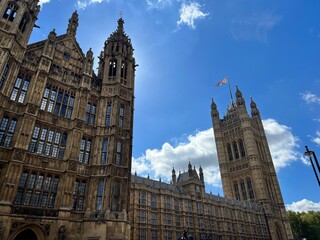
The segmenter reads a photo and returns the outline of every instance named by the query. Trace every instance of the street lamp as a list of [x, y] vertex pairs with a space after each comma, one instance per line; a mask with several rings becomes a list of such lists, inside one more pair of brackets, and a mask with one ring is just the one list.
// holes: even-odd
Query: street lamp
[[[303, 154], [306, 156], [309, 156], [310, 161], [314, 172], [318, 182], [318, 183], [320, 187], [320, 182], [318, 174], [319, 176], [320, 172], [320, 166], [314, 151], [309, 151], [309, 150], [307, 146], [305, 146], [306, 150], [307, 151]], [[316, 170], [315, 165], [313, 161], [314, 160], [317, 166], [318, 171]], [[313, 155], [313, 159], [312, 157]]]

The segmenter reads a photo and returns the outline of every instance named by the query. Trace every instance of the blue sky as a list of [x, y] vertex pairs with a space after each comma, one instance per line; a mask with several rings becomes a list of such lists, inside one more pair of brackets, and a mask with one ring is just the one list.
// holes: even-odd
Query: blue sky
[[34, 29], [30, 42], [44, 40], [54, 27], [59, 35], [65, 33], [68, 21], [73, 11], [78, 10], [80, 20], [76, 38], [85, 53], [91, 46], [95, 56], [95, 66], [97, 66], [97, 57], [110, 33], [116, 29], [117, 21], [122, 10], [125, 23], [125, 30], [132, 40], [138, 65], [136, 75], [133, 162], [133, 172], [156, 179], [170, 180], [172, 167], [182, 172], [186, 169], [189, 161], [198, 168], [200, 164], [204, 169], [206, 184], [206, 191], [223, 195], [220, 178], [210, 114], [211, 97], [214, 97], [222, 118], [230, 101], [227, 85], [214, 87], [225, 75], [229, 76], [233, 92], [237, 84], [242, 92], [248, 105], [251, 95], [257, 104], [262, 116], [285, 203], [288, 209], [300, 211], [307, 210], [320, 210], [320, 198], [319, 189], [309, 161], [303, 157], [305, 144], [320, 156], [320, 14], [320, 0], [285, 0], [281, 1], [271, 0], [189, 0], [42, 0], [42, 7], [37, 24], [41, 29]]

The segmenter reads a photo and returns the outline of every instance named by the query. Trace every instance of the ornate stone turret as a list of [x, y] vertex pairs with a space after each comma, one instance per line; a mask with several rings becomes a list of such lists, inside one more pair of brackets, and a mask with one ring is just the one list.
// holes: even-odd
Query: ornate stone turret
[[76, 34], [77, 28], [79, 24], [79, 20], [77, 11], [74, 11], [70, 19], [69, 18], [69, 22], [67, 30], [67, 35], [75, 36]]
[[173, 167], [172, 174], [172, 184], [175, 185], [176, 185], [176, 173], [174, 168]]
[[254, 101], [252, 97], [251, 96], [251, 101], [250, 105], [251, 109], [251, 113], [252, 117], [259, 117], [260, 115], [260, 113], [255, 102]]
[[92, 49], [91, 48], [87, 51], [86, 55], [84, 69], [84, 73], [90, 75], [88, 76], [92, 76], [93, 70], [93, 65], [94, 61]]
[[202, 167], [200, 165], [199, 169], [199, 173], [200, 179], [204, 184], [204, 176]]
[[238, 86], [236, 86], [236, 103], [238, 107], [241, 106], [245, 106], [245, 100], [243, 98], [242, 93], [238, 88]]

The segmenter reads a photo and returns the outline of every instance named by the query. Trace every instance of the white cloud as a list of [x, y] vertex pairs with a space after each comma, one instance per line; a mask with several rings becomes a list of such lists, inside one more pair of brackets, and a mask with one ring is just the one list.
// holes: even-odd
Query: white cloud
[[320, 131], [317, 131], [316, 133], [317, 137], [313, 137], [312, 140], [313, 142], [319, 145], [320, 145]]
[[[211, 127], [210, 129], [201, 131], [187, 137], [187, 140], [173, 145], [167, 142], [162, 145], [161, 149], [147, 149], [143, 155], [137, 158], [133, 158], [132, 172], [136, 171], [138, 175], [145, 175], [149, 174], [155, 178], [162, 177], [165, 181], [169, 182], [171, 178], [171, 173], [173, 166], [178, 174], [180, 170], [182, 172], [187, 169], [189, 161], [198, 168], [200, 164], [203, 168], [206, 185], [207, 184], [214, 186], [221, 187], [221, 181], [214, 137], [213, 130]], [[297, 149], [298, 145], [297, 143], [298, 139], [293, 135], [290, 128], [284, 125], [279, 124], [276, 120], [271, 119], [267, 119], [263, 121], [270, 149], [276, 169], [278, 170], [299, 159], [303, 162], [303, 158]]]
[[88, 6], [92, 4], [105, 2], [109, 2], [111, 0], [77, 0], [76, 7], [79, 9], [84, 9]]
[[48, 3], [52, 0], [40, 0], [39, 3], [40, 7], [41, 6], [46, 3]]
[[171, 4], [172, 2], [172, 0], [146, 0], [146, 2], [148, 6], [149, 9], [160, 9], [165, 7]]
[[305, 91], [307, 92], [301, 93], [299, 94], [303, 97], [302, 98], [306, 103], [311, 104], [313, 103], [320, 104], [320, 96], [318, 96], [315, 94], [309, 91]]
[[317, 211], [320, 211], [320, 202], [313, 202], [306, 199], [302, 199], [302, 200], [295, 202], [294, 202], [291, 204], [286, 205], [286, 209], [289, 210], [297, 212]]
[[233, 37], [237, 40], [257, 40], [266, 44], [268, 40], [268, 33], [279, 23], [282, 18], [281, 16], [275, 15], [271, 11], [266, 11], [258, 14], [252, 14], [254, 15], [238, 20], [233, 20], [232, 23], [233, 24], [231, 32]]
[[177, 23], [177, 25], [185, 24], [189, 26], [190, 28], [195, 29], [195, 25], [194, 21], [198, 19], [202, 19], [209, 15], [209, 14], [204, 12], [200, 10], [201, 5], [199, 3], [195, 2], [192, 2], [188, 3], [182, 3], [181, 7], [180, 8], [180, 19]]

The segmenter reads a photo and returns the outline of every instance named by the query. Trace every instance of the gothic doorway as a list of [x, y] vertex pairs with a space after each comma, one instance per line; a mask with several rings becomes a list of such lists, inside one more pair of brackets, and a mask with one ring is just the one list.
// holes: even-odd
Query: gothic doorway
[[30, 229], [27, 229], [23, 231], [18, 234], [14, 239], [15, 240], [40, 240], [36, 237], [38, 236]]

